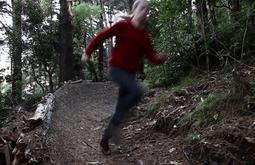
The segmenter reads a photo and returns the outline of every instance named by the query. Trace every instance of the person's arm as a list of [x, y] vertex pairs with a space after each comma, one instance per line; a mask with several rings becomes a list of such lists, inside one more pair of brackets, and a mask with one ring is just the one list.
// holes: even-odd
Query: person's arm
[[166, 55], [165, 55], [162, 53], [158, 55], [156, 53], [152, 45], [152, 42], [148, 33], [146, 36], [146, 48], [145, 53], [148, 60], [152, 63], [157, 65], [162, 64], [164, 63], [166, 59]]
[[90, 42], [86, 48], [84, 52], [86, 56], [90, 57], [92, 53], [98, 46], [102, 44], [104, 40], [113, 36], [124, 26], [125, 26], [125, 23], [122, 21], [121, 21], [117, 23], [116, 24], [109, 28], [106, 28], [102, 30], [98, 33], [97, 34]]

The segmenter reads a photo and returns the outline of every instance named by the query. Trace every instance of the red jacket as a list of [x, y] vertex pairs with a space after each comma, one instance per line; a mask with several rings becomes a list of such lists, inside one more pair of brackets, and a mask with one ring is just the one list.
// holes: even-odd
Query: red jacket
[[100, 45], [102, 44], [105, 39], [111, 37], [116, 36], [116, 44], [112, 51], [111, 56], [109, 60], [109, 65], [126, 69], [132, 72], [135, 72], [139, 70], [142, 59], [145, 56], [150, 61], [155, 64], [160, 64], [164, 62], [159, 58], [157, 58], [156, 54], [152, 46], [149, 34], [146, 30], [134, 27], [130, 20], [122, 20], [114, 25], [110, 28], [104, 29], [97, 34], [88, 45], [86, 49], [86, 54], [91, 57], [92, 52]]

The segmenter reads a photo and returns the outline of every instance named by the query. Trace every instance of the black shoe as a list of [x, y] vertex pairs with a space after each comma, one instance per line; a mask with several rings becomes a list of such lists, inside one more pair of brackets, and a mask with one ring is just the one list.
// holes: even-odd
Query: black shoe
[[109, 141], [110, 140], [106, 140], [102, 139], [100, 143], [101, 150], [104, 155], [110, 155]]

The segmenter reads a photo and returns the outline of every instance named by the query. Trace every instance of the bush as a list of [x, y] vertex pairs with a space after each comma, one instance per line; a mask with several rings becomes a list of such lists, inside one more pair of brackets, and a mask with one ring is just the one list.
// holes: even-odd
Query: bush
[[[151, 65], [145, 65], [145, 72], [147, 76], [148, 81], [155, 85], [167, 85], [175, 83], [179, 81], [181, 77], [185, 75], [189, 70], [191, 66], [190, 58], [193, 48], [192, 38], [193, 34], [189, 33], [190, 29], [186, 15], [181, 12], [186, 11], [185, 3], [181, 2], [165, 1], [164, 2], [158, 1], [151, 1], [152, 9], [148, 23], [152, 36], [154, 40], [154, 45], [158, 53], [159, 52], [165, 52], [167, 55], [167, 60], [163, 66], [152, 67]], [[161, 11], [160, 13], [157, 11]], [[171, 6], [171, 8], [168, 7]]]
[[0, 123], [5, 120], [9, 113], [12, 108], [11, 95], [11, 89], [9, 85], [10, 84], [6, 84], [2, 83], [0, 85]]

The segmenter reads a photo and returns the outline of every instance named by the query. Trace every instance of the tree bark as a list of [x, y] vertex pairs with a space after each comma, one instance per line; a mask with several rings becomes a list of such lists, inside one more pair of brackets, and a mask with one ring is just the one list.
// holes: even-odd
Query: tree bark
[[62, 82], [70, 80], [74, 79], [73, 78], [73, 73], [74, 67], [73, 69], [74, 64], [73, 55], [73, 48], [72, 44], [73, 36], [73, 27], [71, 23], [71, 18], [68, 12], [67, 0], [60, 0], [60, 25], [59, 23], [60, 29], [60, 54], [60, 61], [59, 59], [60, 64], [60, 68], [59, 81]]
[[197, 21], [198, 31], [204, 35], [208, 29], [208, 14], [207, 5], [205, 0], [197, 0], [195, 1], [196, 5], [196, 11]]
[[242, 9], [241, 8], [240, 0], [231, 0], [230, 2], [231, 10], [234, 12], [238, 12]]
[[132, 9], [132, 7], [134, 0], [128, 0], [129, 8], [130, 13]]
[[241, 10], [241, 5], [239, 0], [232, 0], [230, 1], [231, 11], [231, 15], [232, 19], [236, 22], [238, 22], [239, 18], [239, 16], [238, 15]]
[[193, 29], [194, 25], [192, 15], [192, 0], [187, 0], [188, 15], [188, 23], [190, 28], [188, 30], [189, 33], [191, 33]]
[[20, 103], [21, 102], [22, 92], [22, 46], [22, 40], [21, 22], [22, 4], [22, 0], [14, 0], [12, 1], [13, 9], [13, 33], [11, 45], [12, 65], [12, 96], [14, 105], [16, 105]]
[[212, 23], [214, 26], [217, 25], [216, 15], [215, 10], [216, 1], [214, 0], [208, 0], [209, 12], [210, 19], [212, 22]]
[[208, 72], [210, 68], [210, 64], [208, 52], [208, 47], [206, 43], [207, 41], [206, 33], [209, 29], [208, 17], [208, 13], [206, 0], [197, 0], [195, 1], [196, 7], [197, 25], [198, 31], [201, 35], [202, 39], [204, 43], [205, 52], [206, 60], [206, 68]]
[[[104, 50], [105, 50], [103, 45], [102, 44], [99, 48], [98, 57], [98, 79], [101, 80], [103, 79], [103, 74], [104, 58]], [[104, 15], [103, 11], [104, 12], [103, 6], [104, 7], [102, 0], [100, 0], [100, 5], [102, 9], [102, 13], [100, 15], [100, 20], [98, 21], [100, 21], [99, 25], [100, 23], [100, 28], [103, 29], [104, 27], [104, 20], [103, 13]]]

